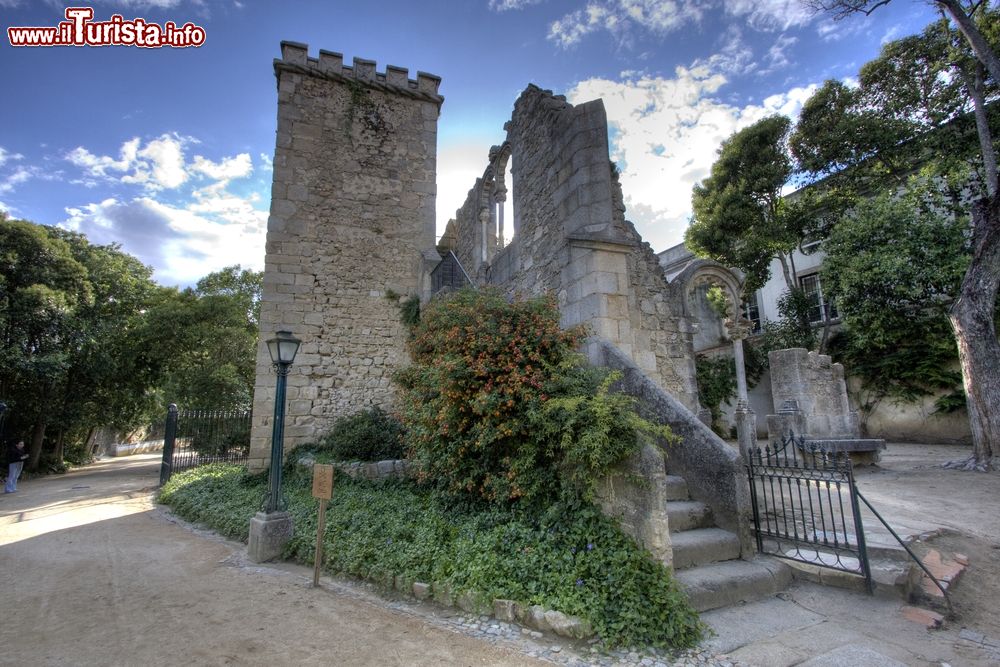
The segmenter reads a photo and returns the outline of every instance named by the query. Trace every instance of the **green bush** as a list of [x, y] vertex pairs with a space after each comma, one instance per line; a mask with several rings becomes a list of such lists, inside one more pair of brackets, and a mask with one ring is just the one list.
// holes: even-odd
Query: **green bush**
[[403, 458], [403, 439], [405, 430], [400, 420], [376, 406], [335, 420], [330, 432], [317, 443], [308, 448], [326, 460], [341, 461], [376, 461]]
[[207, 427], [197, 430], [191, 437], [191, 447], [202, 456], [218, 456], [230, 453], [238, 453], [247, 454], [249, 450], [251, 427], [249, 420], [241, 420], [234, 424], [219, 423], [216, 428]]
[[426, 307], [410, 341], [411, 365], [395, 377], [401, 388], [401, 414], [408, 431], [411, 457], [421, 463], [422, 478], [453, 494], [468, 495], [502, 503], [521, 499], [550, 501], [571, 486], [585, 496], [595, 480], [607, 473], [608, 469], [637, 450], [639, 435], [670, 436], [666, 427], [656, 427], [636, 416], [632, 398], [610, 391], [607, 371], [586, 368], [580, 355], [575, 352], [585, 333], [581, 328], [562, 330], [554, 296], [508, 302], [499, 291], [465, 289], [435, 300]]
[[[338, 474], [324, 532], [324, 570], [386, 583], [395, 575], [410, 581], [447, 583], [455, 595], [473, 591], [488, 601], [498, 597], [541, 606], [586, 618], [608, 646], [637, 645], [680, 647], [693, 645], [702, 635], [702, 626], [668, 571], [620, 531], [616, 523], [587, 502], [563, 499], [543, 509], [539, 505], [507, 507], [470, 502], [456, 503], [452, 497], [425, 486], [396, 481], [380, 483], [357, 481]], [[230, 537], [246, 540], [250, 518], [258, 508], [267, 488], [263, 476], [249, 476], [234, 466], [209, 465], [173, 476], [159, 496], [182, 517], [205, 524]], [[303, 563], [313, 562], [317, 517], [315, 501], [310, 495], [310, 476], [300, 468], [290, 468], [285, 481], [289, 512], [293, 515], [294, 535], [285, 554]]]

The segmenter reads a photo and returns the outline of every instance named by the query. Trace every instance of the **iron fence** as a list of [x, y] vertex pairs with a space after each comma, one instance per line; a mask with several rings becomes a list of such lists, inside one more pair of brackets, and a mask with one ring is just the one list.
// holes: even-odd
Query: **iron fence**
[[817, 446], [808, 446], [803, 439], [791, 435], [778, 443], [748, 451], [746, 455], [756, 540], [760, 552], [821, 567], [852, 573], [864, 577], [868, 590], [872, 591], [872, 580], [851, 460], [846, 452], [832, 452]]
[[210, 463], [223, 462], [246, 466], [248, 461], [251, 423], [251, 411], [207, 411], [199, 410], [179, 411], [175, 405], [171, 405], [164, 423], [163, 434], [164, 444], [160, 480], [161, 486], [175, 472]]

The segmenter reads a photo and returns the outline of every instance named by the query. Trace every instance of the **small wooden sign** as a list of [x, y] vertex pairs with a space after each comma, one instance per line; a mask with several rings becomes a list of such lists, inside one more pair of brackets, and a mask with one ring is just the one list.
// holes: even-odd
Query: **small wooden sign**
[[315, 464], [312, 491], [312, 496], [316, 498], [330, 500], [332, 497], [334, 474], [334, 466], [329, 464]]
[[312, 496], [319, 499], [317, 526], [317, 534], [314, 561], [314, 568], [313, 587], [318, 587], [323, 557], [323, 546], [326, 523], [325, 515], [327, 501], [332, 498], [334, 474], [334, 466], [329, 464], [315, 464], [312, 491]]

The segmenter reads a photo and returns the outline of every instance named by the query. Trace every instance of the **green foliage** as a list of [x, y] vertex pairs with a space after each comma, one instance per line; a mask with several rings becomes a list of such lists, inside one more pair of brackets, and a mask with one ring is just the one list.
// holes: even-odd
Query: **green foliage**
[[813, 304], [801, 288], [795, 288], [782, 294], [778, 302], [779, 320], [768, 320], [763, 327], [758, 349], [765, 357], [768, 351], [793, 348], [815, 349], [817, 342], [816, 332], [810, 321], [810, 310]]
[[[29, 441], [29, 468], [39, 468], [46, 432], [56, 435], [48, 441], [51, 458], [61, 463], [63, 442], [72, 445], [85, 439], [91, 424], [119, 425], [135, 419], [148, 405], [146, 390], [159, 374], [159, 366], [142, 344], [143, 313], [155, 291], [150, 269], [114, 246], [93, 246], [82, 235], [25, 221], [2, 219], [0, 223], [0, 353], [0, 393], [12, 408], [8, 434], [15, 433]], [[29, 430], [38, 437], [27, 438]]]
[[882, 349], [899, 343], [899, 332], [911, 330], [914, 318], [925, 314], [945, 315], [948, 301], [956, 296], [969, 261], [968, 218], [950, 213], [949, 203], [931, 182], [915, 180], [903, 196], [886, 192], [848, 214], [832, 231], [824, 246], [827, 255], [822, 270], [822, 284], [835, 300], [844, 321], [861, 343]]
[[[886, 192], [844, 218], [824, 245], [827, 255], [822, 274], [823, 283], [837, 303], [847, 331], [836, 339], [832, 350], [852, 372], [862, 377], [863, 408], [871, 409], [884, 398], [908, 401], [933, 393], [957, 391], [962, 375], [951, 369], [957, 358], [957, 348], [947, 316], [948, 304], [957, 294], [969, 260], [968, 221], [950, 211], [949, 204], [934, 185], [916, 180], [901, 197]], [[938, 408], [954, 409], [956, 402], [954, 394]]]
[[413, 364], [396, 376], [401, 388], [401, 415], [408, 429], [411, 456], [422, 465], [423, 478], [454, 494], [468, 494], [501, 502], [550, 498], [560, 494], [566, 483], [583, 493], [614, 463], [638, 449], [637, 436], [657, 429], [641, 427], [628, 398], [608, 391], [609, 383], [597, 371], [585, 370], [576, 349], [584, 332], [560, 329], [558, 310], [552, 296], [508, 303], [498, 291], [465, 289], [431, 302], [422, 316], [409, 347]]
[[781, 191], [792, 175], [792, 163], [784, 146], [790, 129], [790, 120], [781, 116], [770, 116], [738, 132], [723, 142], [709, 177], [694, 187], [692, 197], [693, 219], [685, 234], [685, 244], [694, 253], [743, 270], [747, 274], [747, 292], [757, 290], [769, 279], [771, 258], [783, 258], [796, 247], [805, 234], [804, 229], [809, 217], [801, 204], [781, 199]]
[[164, 290], [149, 316], [151, 327], [161, 349], [169, 352], [166, 361], [166, 376], [162, 384], [162, 392], [167, 400], [187, 409], [216, 410], [245, 410], [251, 407], [255, 378], [260, 296], [263, 274], [233, 266], [211, 274], [199, 281], [195, 289]]
[[[692, 646], [704, 630], [668, 571], [637, 547], [615, 524], [587, 502], [560, 500], [545, 508], [456, 505], [451, 498], [431, 489], [404, 482], [370, 483], [338, 475], [324, 533], [325, 571], [343, 573], [385, 583], [397, 575], [407, 581], [438, 582], [448, 585], [454, 595], [473, 591], [486, 601], [496, 598], [511, 599], [577, 615], [589, 621], [607, 645]], [[159, 497], [187, 520], [200, 522], [230, 537], [246, 540], [249, 521], [266, 491], [263, 477], [249, 477], [233, 466], [206, 466], [173, 476]], [[305, 563], [313, 562], [317, 516], [308, 473], [296, 471], [287, 476], [286, 492], [295, 532], [285, 554]]]
[[[736, 371], [734, 358], [728, 355], [716, 356], [697, 354], [696, 359], [696, 378], [700, 404], [710, 410], [712, 418], [712, 427], [720, 436], [727, 437], [720, 422], [722, 414], [721, 408], [723, 404], [735, 398], [737, 389]], [[743, 345], [744, 353], [744, 369], [749, 390], [755, 386], [767, 367], [766, 354], [761, 351], [759, 345], [745, 340]]]
[[[864, 65], [859, 74], [859, 86], [853, 89], [836, 80], [827, 81], [805, 104], [789, 143], [801, 169], [816, 178], [837, 173], [836, 186], [853, 192], [855, 200], [883, 188], [903, 185], [917, 164], [923, 164], [938, 175], [965, 168], [977, 160], [979, 149], [967, 82], [974, 77], [974, 59], [966, 46], [949, 28], [946, 22], [938, 21], [928, 25], [922, 33], [886, 43], [878, 57]], [[984, 10], [982, 24], [996, 25], [997, 13]], [[987, 99], [995, 94], [995, 89], [986, 91]]]
[[199, 467], [173, 475], [158, 493], [157, 502], [169, 505], [177, 514], [190, 521], [204, 524], [228, 538], [247, 541], [250, 518], [260, 509], [266, 490], [267, 481], [265, 475], [249, 475], [242, 467], [229, 464], [212, 464]]
[[400, 307], [402, 322], [412, 331], [420, 321], [420, 299], [416, 296], [411, 296], [400, 303]]
[[[216, 423], [220, 428], [207, 428], [203, 430], [199, 430], [191, 437], [191, 447], [201, 455], [214, 456], [237, 452], [248, 453], [251, 433], [251, 426], [249, 420], [241, 417], [233, 419], [224, 417], [218, 417]], [[231, 424], [225, 424], [228, 420]]]
[[721, 405], [734, 396], [737, 388], [735, 367], [733, 358], [728, 356], [712, 357], [699, 353], [696, 357], [696, 374], [699, 402], [711, 412], [713, 430], [718, 431], [721, 414]]
[[317, 444], [306, 446], [312, 451], [330, 461], [365, 461], [369, 462], [403, 458], [403, 441], [405, 430], [402, 423], [394, 416], [375, 406], [335, 420], [331, 429]]
[[611, 468], [636, 452], [637, 437], [657, 439], [664, 443], [674, 442], [676, 438], [667, 426], [658, 426], [638, 416], [634, 409], [634, 400], [623, 393], [612, 391], [612, 385], [622, 377], [619, 372], [605, 374], [597, 369], [574, 366], [566, 369], [563, 379], [563, 390], [556, 389], [553, 396], [543, 403], [539, 413], [529, 415], [537, 441], [546, 443], [560, 454], [557, 463], [562, 482], [584, 498], [592, 499], [595, 482]]
[[730, 317], [730, 311], [731, 307], [730, 300], [726, 295], [726, 291], [721, 287], [717, 285], [713, 285], [706, 291], [706, 300], [714, 313], [721, 319], [725, 320]]

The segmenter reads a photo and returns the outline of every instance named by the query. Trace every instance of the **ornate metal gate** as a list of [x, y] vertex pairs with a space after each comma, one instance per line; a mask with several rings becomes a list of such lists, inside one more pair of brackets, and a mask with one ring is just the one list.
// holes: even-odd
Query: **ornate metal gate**
[[805, 444], [804, 439], [791, 435], [780, 442], [746, 452], [747, 465], [753, 509], [754, 528], [759, 552], [779, 557], [863, 576], [870, 593], [873, 589], [872, 580], [851, 460], [846, 452], [833, 452]]
[[177, 406], [171, 403], [165, 422], [163, 456], [161, 466], [160, 485], [164, 485], [174, 472], [209, 463], [223, 462], [246, 466], [248, 460], [251, 422], [251, 411], [178, 411]]

